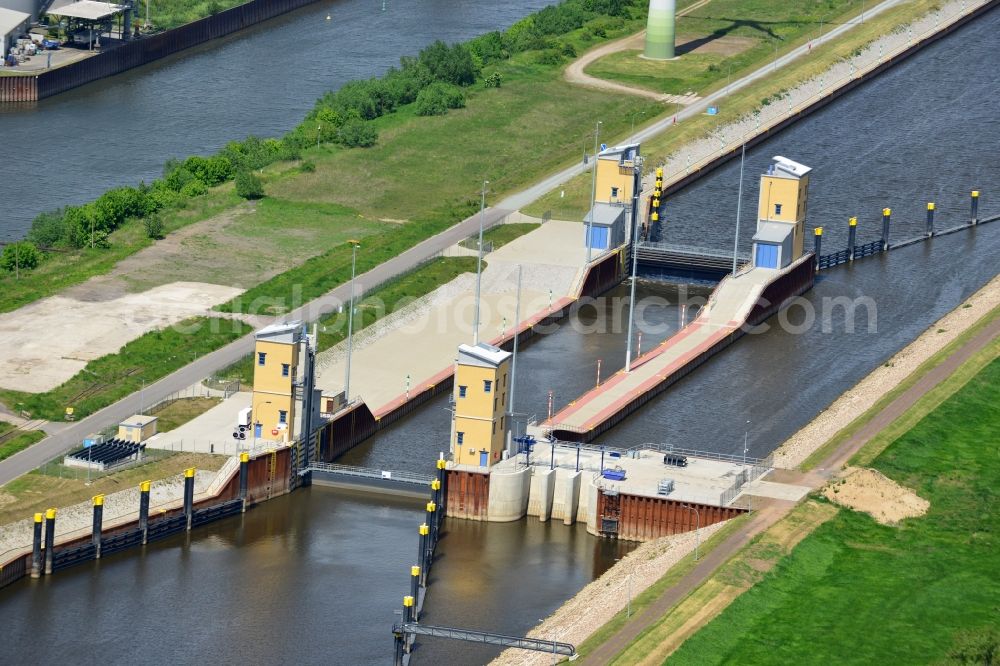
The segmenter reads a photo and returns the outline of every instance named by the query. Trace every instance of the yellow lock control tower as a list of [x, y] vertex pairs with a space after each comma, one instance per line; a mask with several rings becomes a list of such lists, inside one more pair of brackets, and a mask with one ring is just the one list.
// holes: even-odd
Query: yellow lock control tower
[[506, 420], [510, 389], [510, 368], [512, 354], [489, 344], [481, 343], [475, 345], [460, 344], [454, 379], [454, 415], [451, 447], [454, 463], [486, 468], [500, 461], [506, 440], [506, 431], [509, 426]]
[[804, 225], [807, 213], [809, 175], [811, 168], [781, 156], [775, 156], [766, 173], [761, 176], [758, 212], [757, 231], [753, 238], [753, 266], [760, 268], [784, 268], [803, 255]]
[[295, 437], [295, 383], [297, 378], [303, 329], [300, 321], [271, 324], [255, 333], [255, 347], [253, 356], [254, 374], [252, 405], [252, 418], [256, 437], [274, 441], [291, 442]]

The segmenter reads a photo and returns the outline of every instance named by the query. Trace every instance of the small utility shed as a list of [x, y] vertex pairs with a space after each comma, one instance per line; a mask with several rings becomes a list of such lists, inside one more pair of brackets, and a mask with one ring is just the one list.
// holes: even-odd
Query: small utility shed
[[757, 232], [753, 237], [754, 245], [754, 266], [762, 268], [780, 268], [790, 264], [792, 255], [793, 227], [787, 224], [764, 222], [759, 225]]
[[134, 443], [141, 443], [156, 434], [157, 430], [157, 417], [148, 415], [134, 415], [120, 423], [117, 438], [123, 440]]
[[10, 50], [17, 42], [18, 35], [24, 32], [27, 23], [31, 15], [24, 12], [2, 7], [0, 7], [0, 46], [2, 46], [2, 59], [8, 55]]
[[[625, 224], [626, 208], [620, 205], [597, 202], [584, 218], [585, 232], [585, 241], [589, 242], [591, 249], [605, 250], [617, 247], [623, 244], [625, 240]], [[590, 238], [586, 238], [588, 230]]]

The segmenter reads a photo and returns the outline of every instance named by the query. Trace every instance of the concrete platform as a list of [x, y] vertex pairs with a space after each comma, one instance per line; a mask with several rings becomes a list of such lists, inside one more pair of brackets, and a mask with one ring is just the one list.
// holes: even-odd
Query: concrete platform
[[[600, 478], [596, 482], [600, 487], [630, 494], [658, 497], [679, 501], [719, 506], [722, 495], [744, 471], [750, 473], [752, 466], [743, 464], [688, 456], [688, 467], [667, 466], [663, 464], [663, 452], [651, 450], [640, 450], [614, 459], [607, 451], [603, 456], [604, 469], [622, 468], [626, 473], [626, 478], [621, 482]], [[590, 484], [600, 473], [602, 456], [599, 451], [581, 449], [579, 469], [583, 471], [585, 484]], [[561, 470], [575, 470], [577, 466], [577, 452], [575, 448], [566, 445], [556, 447], [555, 466]], [[530, 458], [531, 465], [548, 468], [551, 459], [552, 445], [540, 441], [535, 446]], [[524, 464], [526, 457], [522, 454], [493, 467], [504, 469]], [[665, 479], [673, 479], [675, 489], [667, 495], [660, 495], [657, 491], [658, 484]]]
[[[410, 391], [416, 392], [453, 366], [459, 344], [472, 342], [475, 304], [475, 274], [465, 274], [400, 312], [392, 314], [355, 336], [352, 357], [351, 395], [355, 398], [362, 398], [375, 415], [406, 392], [408, 376]], [[480, 338], [484, 341], [495, 341], [514, 330], [517, 296], [517, 266], [522, 265], [521, 319], [557, 308], [575, 296], [585, 259], [582, 224], [570, 222], [551, 221], [483, 257], [486, 265], [482, 278], [482, 290]], [[343, 391], [346, 354], [346, 345], [342, 343], [320, 355], [317, 364], [317, 386], [331, 394]]]
[[251, 405], [252, 394], [248, 392], [239, 392], [197, 417], [173, 430], [155, 435], [146, 442], [149, 448], [177, 451], [186, 451], [227, 455], [235, 455], [241, 451], [253, 451], [284, 446], [284, 443], [263, 438], [254, 439], [251, 431], [246, 440], [234, 440], [231, 434], [236, 426], [239, 411]]

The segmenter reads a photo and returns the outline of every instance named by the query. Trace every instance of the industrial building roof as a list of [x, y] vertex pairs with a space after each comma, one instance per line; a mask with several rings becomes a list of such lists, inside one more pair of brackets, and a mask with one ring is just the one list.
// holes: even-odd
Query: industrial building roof
[[294, 344], [298, 342], [302, 327], [301, 321], [295, 320], [296, 321], [274, 323], [263, 328], [256, 332], [255, 337], [258, 340], [266, 340], [270, 342], [277, 342], [281, 343]]
[[584, 217], [584, 223], [591, 222], [591, 217], [593, 213], [593, 224], [601, 226], [612, 226], [625, 214], [625, 208], [621, 205], [612, 204], [601, 202], [596, 202], [593, 208]]
[[94, 0], [79, 0], [49, 9], [47, 13], [60, 16], [84, 19], [89, 20], [97, 20], [111, 16], [124, 10], [125, 6], [102, 2], [98, 2]]
[[753, 237], [753, 241], [759, 241], [767, 243], [782, 243], [789, 236], [793, 233], [794, 226], [790, 224], [771, 222], [763, 222], [759, 224], [757, 231]]
[[30, 18], [30, 14], [6, 8], [0, 7], [0, 37], [5, 36], [21, 28], [24, 23]]
[[465, 344], [459, 345], [459, 352], [458, 363], [465, 365], [473, 365], [483, 367], [497, 367], [511, 356], [511, 353], [494, 346], [481, 342], [474, 346]]
[[774, 171], [781, 172], [775, 175], [783, 175], [798, 179], [812, 171], [812, 168], [799, 163], [779, 155], [773, 157], [774, 162], [773, 167]]

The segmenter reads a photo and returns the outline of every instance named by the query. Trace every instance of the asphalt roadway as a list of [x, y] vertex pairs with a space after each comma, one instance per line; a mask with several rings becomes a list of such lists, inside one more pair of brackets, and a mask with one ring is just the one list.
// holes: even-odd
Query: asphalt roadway
[[[99, 430], [139, 412], [142, 406], [153, 404], [196, 383], [235, 362], [252, 351], [253, 333], [198, 359], [160, 380], [79, 421], [70, 423], [27, 449], [0, 462], [0, 485], [5, 484], [79, 445], [86, 435]], [[797, 48], [716, 92], [672, 115], [657, 121], [628, 138], [623, 142], [641, 142], [670, 129], [674, 122], [699, 115], [730, 92], [740, 89], [764, 77], [775, 69], [807, 55], [813, 45], [818, 45], [837, 38], [857, 23], [851, 22], [842, 24], [811, 43]], [[413, 269], [436, 254], [478, 231], [481, 216], [477, 213], [469, 218], [408, 250], [358, 277], [359, 292], [367, 285], [373, 286]], [[482, 222], [489, 227], [588, 169], [581, 161], [521, 191], [511, 195], [485, 211]], [[349, 296], [349, 285], [345, 284], [287, 314], [285, 318], [312, 322], [323, 314], [336, 310]], [[904, 0], [886, 0], [864, 11], [865, 18], [869, 18], [899, 4]]]

